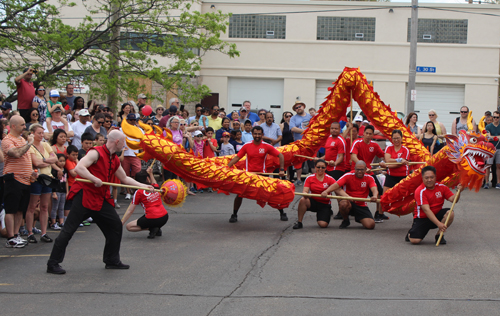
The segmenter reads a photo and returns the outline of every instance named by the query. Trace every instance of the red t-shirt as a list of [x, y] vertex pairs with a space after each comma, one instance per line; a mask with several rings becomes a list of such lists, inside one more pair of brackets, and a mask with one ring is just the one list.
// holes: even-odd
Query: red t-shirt
[[[390, 157], [394, 159], [401, 158], [405, 158], [403, 159], [408, 160], [410, 156], [409, 150], [405, 146], [401, 146], [400, 150], [396, 152], [395, 148], [392, 144], [388, 146], [387, 145], [385, 152], [386, 154], [390, 154]], [[388, 168], [387, 171], [388, 175], [399, 177], [409, 176], [409, 167], [404, 165], [394, 168]]]
[[[363, 198], [367, 198], [372, 187], [376, 187], [376, 184], [372, 176], [365, 174], [361, 179], [356, 177], [355, 173], [354, 172], [350, 173], [345, 173], [337, 182], [340, 187], [342, 187], [347, 194], [352, 197]], [[356, 204], [360, 206], [367, 206], [366, 202], [359, 201], [355, 201]]]
[[217, 148], [218, 144], [217, 145], [217, 140], [212, 138], [213, 139], [209, 139], [205, 140], [203, 147], [203, 158], [211, 158], [215, 157], [215, 153], [214, 152], [210, 146], [208, 142], [211, 141], [213, 145]]
[[[162, 198], [158, 192], [151, 193], [142, 189], [136, 191], [133, 197], [132, 203], [135, 205], [141, 204], [145, 212], [145, 217], [149, 219], [153, 219], [160, 218], [164, 216], [168, 213], [162, 203]], [[156, 184], [154, 187], [158, 189], [160, 187]]]
[[[346, 145], [346, 150], [344, 158], [344, 170], [347, 171], [351, 171], [350, 155], [351, 149], [351, 140], [352, 139], [349, 138], [345, 139]], [[355, 136], [354, 134], [353, 136]]]
[[68, 159], [66, 159], [65, 167], [68, 172], [68, 186], [71, 187], [75, 181], [75, 177], [72, 177], [69, 172], [69, 171], [74, 169], [76, 167], [77, 163], [77, 162], [72, 161]]
[[338, 166], [331, 166], [327, 163], [327, 171], [340, 170], [345, 170], [345, 165], [344, 160], [349, 157], [345, 157], [348, 152], [346, 149], [346, 142], [342, 136], [334, 137], [330, 136], [326, 141], [325, 150], [325, 159], [327, 162], [331, 160], [335, 162], [337, 159], [339, 154], [344, 154], [344, 159]]
[[[308, 176], [305, 181], [304, 186], [310, 188], [310, 193], [315, 194], [320, 194], [330, 186], [336, 182], [334, 178], [326, 174], [325, 173], [323, 181], [319, 181], [316, 176], [316, 174], [315, 174]], [[321, 203], [326, 204], [331, 204], [331, 199], [328, 198], [312, 197], [311, 198]]]
[[414, 218], [428, 218], [427, 216], [421, 207], [423, 205], [428, 205], [433, 213], [436, 214], [442, 209], [445, 198], [446, 200], [454, 195], [452, 191], [446, 186], [442, 184], [436, 182], [434, 189], [431, 190], [425, 187], [423, 183], [416, 189], [415, 194], [415, 198], [417, 206], [414, 212]]
[[32, 107], [32, 103], [35, 96], [35, 94], [34, 85], [32, 81], [28, 82], [26, 80], [22, 79], [21, 79], [19, 83], [16, 83], [17, 89], [18, 98], [17, 101], [17, 108], [20, 109], [31, 109]]
[[279, 156], [279, 151], [274, 147], [268, 143], [262, 142], [257, 146], [253, 141], [244, 144], [238, 153], [238, 157], [242, 158], [247, 154], [246, 165], [246, 170], [250, 172], [266, 172], [265, 160], [268, 154], [275, 156]]
[[[367, 168], [371, 168], [370, 164], [373, 163], [375, 157], [380, 157], [380, 158], [384, 157], [384, 153], [380, 147], [375, 141], [371, 141], [367, 144], [361, 139], [357, 139], [353, 144], [351, 150], [351, 154], [356, 154], [359, 160], [363, 160], [366, 164]], [[354, 162], [351, 168], [354, 170]]]

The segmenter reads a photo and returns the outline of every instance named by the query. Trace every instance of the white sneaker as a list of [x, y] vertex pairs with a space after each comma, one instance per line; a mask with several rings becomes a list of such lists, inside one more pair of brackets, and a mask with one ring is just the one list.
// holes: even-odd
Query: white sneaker
[[17, 240], [17, 238], [12, 238], [8, 240], [7, 241], [5, 246], [8, 248], [22, 248], [26, 246], [27, 245], [23, 243], [19, 243]]
[[86, 219], [87, 222], [92, 223], [93, 221], [92, 217], [90, 217]]
[[15, 239], [18, 243], [26, 245], [27, 243], [28, 245], [28, 241], [19, 236], [18, 236], [16, 237], [15, 238]]
[[131, 198], [131, 194], [126, 194], [125, 199], [126, 200], [130, 200]]
[[120, 209], [121, 207], [118, 203], [116, 199], [114, 202], [115, 203], [115, 207], [116, 209]]
[[51, 225], [51, 229], [56, 230], [61, 230], [61, 228], [58, 224], [57, 221], [55, 224]]

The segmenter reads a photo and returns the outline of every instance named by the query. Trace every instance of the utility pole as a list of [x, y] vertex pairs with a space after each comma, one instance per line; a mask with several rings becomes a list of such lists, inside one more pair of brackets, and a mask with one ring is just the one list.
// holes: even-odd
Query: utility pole
[[118, 59], [120, 47], [120, 43], [119, 39], [120, 35], [120, 26], [114, 26], [113, 24], [118, 20], [120, 8], [120, 4], [118, 0], [112, 0], [111, 5], [111, 16], [110, 21], [112, 33], [111, 36], [112, 38], [110, 46], [109, 61], [110, 65], [110, 69], [109, 78], [112, 87], [114, 85], [113, 89], [108, 91], [107, 106], [113, 109], [116, 107], [118, 100], [118, 89], [119, 63], [119, 59]]
[[412, 93], [415, 89], [416, 81], [416, 67], [417, 47], [418, 25], [418, 0], [412, 0], [411, 15], [411, 21], [410, 44], [410, 52], [409, 71], [409, 75], [407, 91], [406, 114], [414, 112], [414, 105], [415, 101], [412, 101]]

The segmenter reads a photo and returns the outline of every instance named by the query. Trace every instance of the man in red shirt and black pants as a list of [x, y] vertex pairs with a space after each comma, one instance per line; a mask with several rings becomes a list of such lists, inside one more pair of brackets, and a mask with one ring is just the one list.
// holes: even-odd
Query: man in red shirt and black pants
[[[284, 156], [271, 145], [262, 141], [263, 134], [263, 129], [259, 126], [254, 126], [252, 130], [253, 141], [243, 145], [235, 157], [229, 162], [228, 167], [231, 167], [246, 155], [246, 171], [250, 172], [261, 173], [267, 172], [266, 171], [265, 161], [268, 154], [279, 157], [280, 165], [279, 174], [280, 178], [284, 176]], [[234, 209], [229, 222], [233, 223], [237, 222], [237, 214], [242, 202], [243, 198], [239, 196], [236, 196], [234, 202]], [[280, 215], [280, 219], [283, 221], [288, 221], [287, 214], [283, 212], [283, 209], [279, 209]]]
[[[449, 227], [453, 221], [454, 217], [454, 213], [449, 214], [450, 208], [442, 208], [445, 200], [452, 202], [456, 198], [451, 190], [445, 185], [436, 182], [436, 169], [432, 166], [425, 166], [422, 170], [423, 183], [415, 190], [415, 198], [417, 206], [414, 212], [414, 216], [413, 225], [405, 237], [405, 241], [415, 244], [419, 244], [424, 238], [430, 229], [439, 228], [435, 237], [436, 243], [440, 232], [446, 232], [447, 227]], [[440, 243], [442, 245], [447, 244], [443, 236]], [[451, 216], [447, 226], [444, 224], [448, 216]], [[456, 194], [462, 190], [462, 185], [457, 186], [458, 191]]]
[[[380, 147], [376, 142], [372, 141], [374, 133], [374, 127], [371, 125], [367, 125], [364, 130], [363, 137], [364, 138], [356, 140], [352, 145], [351, 152], [351, 160], [353, 165], [360, 161], [364, 161], [367, 167], [367, 168], [371, 168], [371, 164], [374, 161], [375, 157], [383, 158], [385, 154]], [[373, 178], [377, 187], [379, 196], [383, 195], [383, 189], [375, 174], [372, 172], [368, 172], [367, 174], [371, 175]], [[389, 218], [383, 214], [380, 214], [381, 208], [380, 203], [377, 203], [377, 211], [375, 212], [375, 216], [384, 220], [388, 220]], [[381, 160], [380, 165], [381, 168], [386, 168], [385, 162]]]
[[30, 115], [30, 111], [32, 107], [32, 103], [35, 96], [35, 92], [34, 85], [32, 81], [32, 75], [37, 71], [31, 68], [26, 68], [22, 74], [15, 78], [15, 82], [17, 89], [17, 108], [20, 114], [25, 120], [27, 122], [31, 121]]
[[109, 186], [101, 185], [103, 181], [112, 183], [112, 176], [116, 174], [121, 183], [145, 188], [153, 192], [153, 186], [140, 183], [126, 175], [115, 152], [123, 150], [125, 143], [125, 135], [115, 130], [108, 134], [108, 139], [105, 145], [92, 148], [78, 164], [75, 169], [79, 178], [89, 179], [94, 183], [88, 183], [77, 181], [73, 184], [68, 195], [68, 200], [73, 200], [72, 207], [61, 232], [56, 239], [49, 259], [47, 263], [47, 273], [62, 274], [67, 273], [59, 264], [63, 261], [67, 245], [82, 221], [89, 217], [98, 225], [106, 239], [103, 257], [106, 269], [126, 269], [130, 267], [121, 262], [119, 253], [122, 234], [122, 223], [114, 207], [114, 201], [110, 194]]

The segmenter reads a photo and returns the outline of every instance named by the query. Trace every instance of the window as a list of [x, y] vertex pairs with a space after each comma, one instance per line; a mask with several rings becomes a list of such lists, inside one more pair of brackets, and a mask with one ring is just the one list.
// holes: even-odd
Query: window
[[230, 17], [229, 32], [229, 38], [257, 38], [280, 39], [286, 39], [286, 16], [282, 15], [234, 15]]
[[345, 17], [334, 17], [318, 16], [317, 23], [317, 40], [353, 41], [375, 41], [375, 18]]
[[[179, 37], [175, 35], [160, 35], [143, 33], [129, 32], [122, 32], [120, 35], [120, 49], [124, 50], [143, 51], [149, 51], [149, 43], [153, 44], [157, 47], [163, 47], [165, 43], [173, 40], [177, 44], [185, 46], [187, 43], [187, 38]], [[195, 55], [199, 55], [199, 48], [191, 48], [186, 46], [184, 50], [185, 52], [192, 51]]]
[[[434, 19], [418, 19], [418, 31], [417, 42], [422, 43], [446, 43], [467, 44], [468, 20]], [[408, 19], [408, 34], [407, 41], [410, 42], [411, 32], [411, 19]]]

